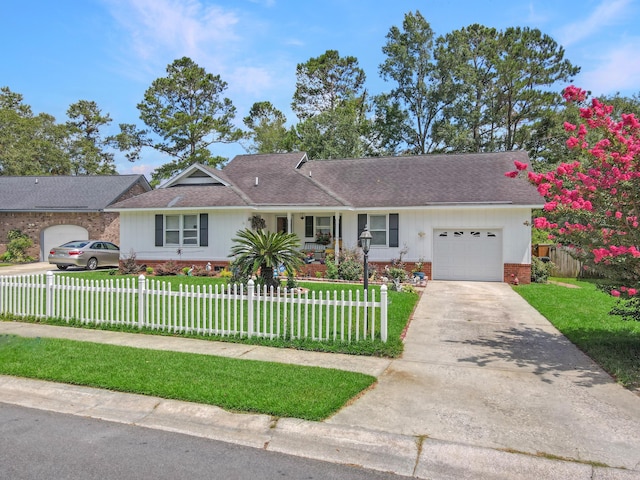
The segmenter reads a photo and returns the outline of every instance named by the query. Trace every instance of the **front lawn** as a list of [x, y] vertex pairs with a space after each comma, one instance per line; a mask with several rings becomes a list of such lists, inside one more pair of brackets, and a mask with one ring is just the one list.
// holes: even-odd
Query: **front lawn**
[[323, 420], [341, 408], [345, 403], [375, 382], [375, 377], [363, 374], [319, 367], [310, 367], [173, 352], [148, 350], [135, 348], [46, 338], [25, 338], [3, 334], [0, 338], [0, 374], [39, 379], [207, 404], [215, 405], [230, 411], [261, 413], [281, 417], [292, 417], [316, 421]]
[[624, 321], [618, 316], [609, 315], [609, 311], [617, 303], [616, 299], [596, 289], [593, 282], [562, 279], [552, 279], [561, 282], [572, 284], [579, 288], [572, 288], [555, 284], [533, 284], [514, 287], [517, 292], [544, 316], [570, 340], [627, 388], [634, 389], [640, 388], [640, 322]]

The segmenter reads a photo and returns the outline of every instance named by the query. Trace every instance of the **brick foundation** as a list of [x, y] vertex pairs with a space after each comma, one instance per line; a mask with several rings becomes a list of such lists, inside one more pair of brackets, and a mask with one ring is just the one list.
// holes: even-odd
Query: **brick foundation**
[[529, 284], [531, 281], [531, 264], [504, 264], [504, 276], [503, 281], [506, 283], [513, 283], [517, 276], [519, 284]]
[[[520, 284], [529, 284], [531, 276], [531, 264], [504, 264], [504, 275], [503, 282], [512, 284], [516, 276]], [[298, 276], [312, 278], [321, 278], [326, 277], [326, 272], [327, 268], [326, 264], [316, 263], [306, 264], [300, 268]], [[194, 265], [204, 268], [208, 261], [173, 261], [182, 268]], [[165, 263], [165, 261], [136, 259], [136, 262], [153, 268]], [[426, 280], [432, 280], [432, 262], [424, 262], [422, 271], [425, 273]], [[379, 275], [383, 275], [384, 269], [389, 264], [385, 262], [371, 262], [370, 265], [376, 268]], [[211, 264], [214, 270], [220, 270], [229, 266], [229, 262], [223, 261], [212, 261]], [[407, 261], [404, 268], [410, 273], [415, 264]]]

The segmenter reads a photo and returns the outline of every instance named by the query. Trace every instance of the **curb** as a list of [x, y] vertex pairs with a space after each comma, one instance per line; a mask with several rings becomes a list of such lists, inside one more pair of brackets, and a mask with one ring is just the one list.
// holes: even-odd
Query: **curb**
[[587, 464], [546, 458], [425, 438], [375, 431], [354, 426], [346, 427], [291, 418], [279, 418], [258, 414], [238, 414], [227, 412], [219, 407], [43, 381], [4, 376], [0, 376], [0, 402], [31, 408], [195, 436], [297, 456], [341, 464], [355, 465], [364, 468], [423, 479], [436, 479], [537, 480], [565, 478], [591, 480], [627, 480], [640, 479], [640, 472], [604, 467], [595, 467]]

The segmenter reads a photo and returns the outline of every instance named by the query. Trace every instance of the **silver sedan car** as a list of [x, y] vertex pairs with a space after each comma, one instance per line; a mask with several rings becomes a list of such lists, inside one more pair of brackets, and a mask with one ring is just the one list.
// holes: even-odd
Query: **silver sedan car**
[[95, 270], [96, 268], [106, 266], [115, 267], [119, 266], [120, 252], [119, 247], [113, 243], [101, 240], [83, 240], [68, 242], [61, 246], [53, 248], [49, 253], [48, 260], [50, 264], [55, 264], [59, 270], [65, 270], [71, 266], [84, 267], [89, 270]]

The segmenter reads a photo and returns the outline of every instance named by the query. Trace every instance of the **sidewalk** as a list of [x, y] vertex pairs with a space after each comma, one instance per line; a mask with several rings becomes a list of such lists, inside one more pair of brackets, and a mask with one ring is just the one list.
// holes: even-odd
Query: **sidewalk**
[[[9, 333], [27, 336], [57, 336], [89, 341], [347, 369], [377, 375], [379, 384], [331, 418], [321, 422], [226, 412], [216, 407], [66, 385], [0, 376], [0, 402], [173, 431], [332, 462], [352, 464], [419, 478], [442, 479], [476, 478], [489, 479], [640, 479], [640, 397], [623, 389], [572, 345], [505, 284], [466, 282], [429, 282], [407, 334], [404, 357], [395, 360], [296, 351], [186, 339], [5, 322], [0, 322], [0, 335]], [[599, 462], [615, 468], [600, 467], [580, 462]], [[579, 461], [552, 460], [553, 456]]]

